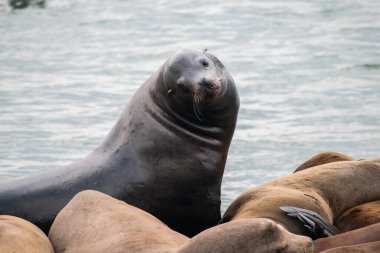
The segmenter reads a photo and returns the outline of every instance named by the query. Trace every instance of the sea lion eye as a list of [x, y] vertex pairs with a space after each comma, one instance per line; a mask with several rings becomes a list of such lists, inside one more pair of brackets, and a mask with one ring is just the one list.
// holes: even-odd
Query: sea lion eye
[[202, 66], [207, 67], [209, 66], [209, 64], [207, 60], [203, 59], [201, 61]]

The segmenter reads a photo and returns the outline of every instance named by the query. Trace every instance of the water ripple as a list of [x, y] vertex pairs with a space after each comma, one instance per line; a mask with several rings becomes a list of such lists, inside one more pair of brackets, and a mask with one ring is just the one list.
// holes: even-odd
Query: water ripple
[[380, 145], [380, 84], [380, 3], [376, 1], [259, 1], [166, 1], [95, 1], [87, 2], [70, 0], [64, 1], [50, 0], [44, 9], [32, 8], [11, 11], [0, 5], [0, 163], [0, 178], [19, 177], [64, 165], [85, 156], [101, 141], [113, 125], [122, 109], [139, 86], [175, 51], [184, 48], [208, 49], [223, 61], [236, 81], [241, 97], [241, 107], [237, 128], [230, 150], [222, 188], [223, 210], [233, 198], [241, 192], [266, 180], [289, 173], [307, 158], [321, 151], [333, 150], [357, 157], [373, 157], [379, 155]]

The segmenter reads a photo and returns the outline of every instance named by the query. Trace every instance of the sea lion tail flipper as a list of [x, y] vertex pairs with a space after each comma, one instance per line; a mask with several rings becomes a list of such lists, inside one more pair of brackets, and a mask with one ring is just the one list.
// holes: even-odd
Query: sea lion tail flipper
[[329, 236], [333, 236], [339, 233], [340, 232], [337, 228], [324, 218], [322, 217], [317, 213], [309, 210], [296, 207], [288, 206], [284, 206], [279, 208], [281, 209], [281, 210], [287, 213], [288, 216], [295, 217], [299, 219], [304, 225], [306, 227], [313, 233], [316, 238], [324, 237]]

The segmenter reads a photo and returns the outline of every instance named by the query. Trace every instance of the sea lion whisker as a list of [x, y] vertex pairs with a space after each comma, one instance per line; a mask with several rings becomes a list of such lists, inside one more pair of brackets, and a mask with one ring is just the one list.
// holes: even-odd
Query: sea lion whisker
[[203, 113], [202, 113], [206, 96], [206, 95], [208, 91], [205, 87], [200, 87], [195, 91], [193, 99], [193, 109], [195, 114], [198, 119], [198, 120], [202, 121], [202, 119], [201, 118]]
[[201, 117], [202, 115], [201, 106], [202, 108], [202, 102], [204, 98], [204, 95], [203, 88], [199, 88], [195, 93], [193, 99], [193, 110], [195, 115], [199, 121], [202, 121]]
[[206, 78], [202, 78], [198, 84], [202, 87], [207, 89], [208, 90], [212, 90], [217, 86], [215, 82], [213, 81], [215, 80], [207, 80]]

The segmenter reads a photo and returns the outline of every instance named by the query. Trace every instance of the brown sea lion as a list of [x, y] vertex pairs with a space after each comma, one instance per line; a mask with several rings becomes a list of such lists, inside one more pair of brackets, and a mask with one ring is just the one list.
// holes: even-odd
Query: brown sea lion
[[296, 219], [285, 214], [280, 208], [284, 206], [292, 206], [310, 210], [317, 213], [332, 224], [335, 219], [346, 210], [363, 203], [374, 201], [380, 199], [380, 158], [376, 159], [359, 161], [349, 161], [333, 163], [329, 163], [315, 167], [311, 170], [306, 170], [272, 180], [256, 187], [240, 195], [228, 208], [221, 221], [222, 223], [234, 220], [250, 218], [269, 218], [282, 225], [291, 232], [296, 234], [312, 236], [302, 223]]
[[202, 232], [193, 238], [187, 243], [174, 252], [177, 253], [192, 253], [196, 252], [203, 253], [209, 252], [226, 253], [230, 253], [234, 252], [241, 253], [301, 253], [309, 253], [313, 252], [313, 244], [310, 238], [293, 234], [289, 232], [280, 225], [268, 219], [258, 218], [253, 219], [243, 219], [230, 222], [213, 227]]
[[380, 241], [375, 241], [377, 242], [372, 242], [368, 243], [345, 246], [333, 248], [323, 251], [321, 252], [324, 253], [380, 253]]
[[346, 161], [351, 161], [355, 160], [355, 159], [349, 156], [340, 153], [334, 152], [324, 152], [314, 156], [303, 163], [293, 172], [296, 172], [301, 171], [308, 168], [313, 167], [324, 164], [333, 162]]
[[56, 253], [126, 253], [130, 252], [151, 253], [170, 252], [174, 253], [197, 252], [209, 252], [228, 253], [233, 252], [246, 253], [250, 252], [265, 253], [281, 252], [286, 253], [296, 253], [300, 252], [311, 253], [313, 249], [312, 241], [307, 237], [295, 235], [287, 231], [283, 227], [268, 219], [252, 219], [235, 221], [210, 228], [190, 239], [172, 230], [156, 218], [144, 211], [96, 191], [83, 191], [76, 195], [58, 215], [51, 228], [49, 236]]
[[53, 224], [49, 233], [49, 238], [54, 247], [55, 253], [115, 253], [138, 252], [142, 253], [157, 252], [168, 252], [178, 247], [189, 240], [187, 237], [172, 230], [156, 218], [146, 212], [97, 191], [88, 190], [78, 193], [57, 216]]
[[[363, 227], [380, 222], [380, 200], [372, 202], [363, 204], [352, 208], [346, 211], [338, 217], [336, 219], [334, 224], [341, 232], [345, 232]], [[324, 152], [313, 157], [308, 160], [298, 167], [295, 172], [320, 165], [333, 162], [346, 161], [355, 160], [355, 159], [346, 155], [334, 152]]]
[[380, 223], [354, 230], [329, 237], [321, 238], [314, 241], [314, 253], [322, 252], [323, 251], [332, 248], [360, 244], [371, 242], [380, 241]]
[[188, 235], [193, 235], [215, 224], [220, 220], [221, 190], [221, 183], [229, 147], [235, 128], [239, 104], [239, 97], [234, 81], [222, 63], [214, 56], [206, 52], [191, 50], [184, 50], [173, 55], [141, 86], [125, 108], [117, 122], [104, 141], [90, 154], [84, 159], [63, 168], [11, 181], [0, 186], [0, 213], [16, 215], [35, 223], [47, 233], [57, 213], [79, 192], [88, 189], [100, 191], [138, 207], [154, 215], [176, 230]]
[[[337, 218], [334, 224], [341, 232], [345, 232], [364, 227], [373, 224], [380, 223], [380, 200], [375, 201], [356, 206], [352, 208], [347, 210]], [[378, 184], [377, 187], [380, 187]]]
[[31, 223], [23, 219], [13, 216], [4, 215], [0, 215], [0, 252], [3, 253], [54, 253], [53, 248], [49, 240], [45, 234], [37, 227]]

